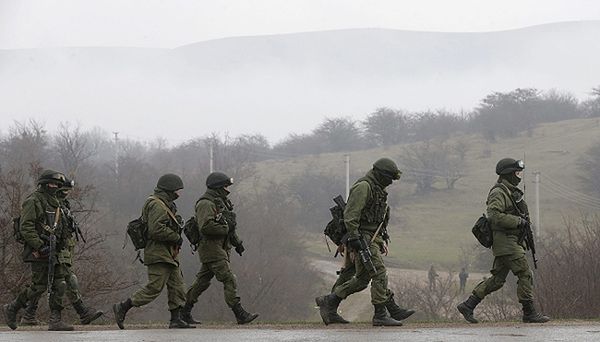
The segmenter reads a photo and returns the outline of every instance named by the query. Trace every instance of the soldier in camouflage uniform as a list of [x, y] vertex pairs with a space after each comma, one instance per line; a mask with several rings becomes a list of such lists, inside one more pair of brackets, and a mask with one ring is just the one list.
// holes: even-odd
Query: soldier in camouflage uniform
[[[73, 180], [66, 179], [63, 185], [57, 193], [57, 196], [63, 209], [64, 216], [71, 233], [67, 241], [67, 247], [58, 255], [59, 263], [63, 264], [68, 271], [66, 278], [66, 295], [79, 316], [81, 325], [87, 325], [101, 316], [103, 312], [87, 306], [83, 303], [79, 288], [78, 280], [72, 268], [76, 241], [78, 241], [78, 226], [71, 211], [71, 204], [67, 197], [72, 190], [75, 184]], [[38, 306], [38, 300], [29, 302], [21, 319], [21, 325], [38, 325], [39, 323], [36, 317], [36, 313]]]
[[258, 314], [248, 313], [241, 305], [237, 290], [236, 279], [230, 268], [230, 251], [232, 246], [241, 257], [245, 249], [236, 231], [237, 224], [232, 202], [228, 198], [229, 192], [227, 188], [233, 184], [233, 179], [220, 172], [213, 172], [207, 178], [206, 182], [207, 190], [197, 202], [195, 207], [196, 219], [201, 238], [198, 248], [199, 259], [202, 264], [195, 281], [188, 290], [186, 296], [186, 302], [182, 312], [183, 319], [190, 323], [196, 322], [191, 315], [191, 311], [199, 296], [210, 286], [210, 282], [213, 277], [223, 284], [226, 304], [232, 309], [238, 324], [244, 324], [249, 323], [258, 317]]
[[533, 277], [525, 253], [526, 249], [523, 241], [519, 238], [530, 223], [528, 219], [529, 215], [522, 191], [517, 187], [521, 180], [525, 164], [520, 160], [505, 158], [497, 163], [496, 172], [500, 177], [490, 191], [487, 200], [487, 217], [493, 233], [493, 242], [492, 249], [494, 257], [493, 269], [491, 271], [492, 276], [477, 285], [468, 299], [456, 307], [469, 323], [479, 323], [474, 317], [474, 309], [487, 295], [502, 288], [504, 284], [509, 271], [513, 273], [518, 279], [517, 288], [517, 296], [523, 308], [523, 323], [543, 323], [550, 321], [548, 317], [537, 312], [533, 304]]
[[348, 232], [347, 247], [350, 252], [360, 250], [360, 239], [365, 239], [372, 256], [371, 258], [376, 270], [372, 275], [359, 257], [354, 258], [355, 275], [342, 284], [337, 283], [331, 294], [315, 298], [320, 310], [320, 314], [325, 324], [336, 323], [343, 323], [342, 318], [337, 313], [337, 309], [341, 301], [352, 294], [364, 290], [371, 282], [371, 300], [375, 310], [372, 322], [374, 326], [396, 326], [403, 325], [400, 321], [412, 315], [414, 311], [401, 308], [395, 301], [393, 292], [388, 288], [388, 278], [382, 255], [387, 253], [387, 237], [381, 229], [389, 213], [386, 188], [395, 180], [400, 180], [401, 173], [395, 163], [390, 158], [382, 158], [373, 163], [373, 169], [355, 183], [351, 189], [347, 204], [344, 211], [344, 222]]
[[182, 218], [176, 214], [177, 210], [174, 202], [183, 188], [183, 183], [180, 177], [174, 174], [165, 174], [159, 178], [153, 195], [146, 200], [142, 210], [142, 220], [147, 223], [147, 243], [144, 249], [144, 263], [147, 267], [148, 275], [148, 283], [129, 298], [122, 302], [112, 305], [116, 322], [120, 329], [124, 329], [124, 322], [126, 314], [131, 307], [140, 307], [153, 301], [158, 297], [166, 285], [168, 294], [168, 306], [171, 313], [169, 328], [196, 328], [181, 320], [181, 309], [185, 301], [185, 286], [180, 268], [179, 253], [183, 241], [181, 234]]
[[[66, 285], [67, 268], [59, 262], [58, 257], [63, 250], [68, 248], [67, 243], [69, 235], [69, 229], [56, 194], [65, 181], [63, 173], [51, 170], [44, 170], [38, 179], [38, 189], [26, 198], [22, 205], [19, 230], [24, 243], [23, 260], [31, 265], [32, 284], [21, 290], [14, 301], [2, 307], [7, 325], [13, 330], [17, 328], [16, 319], [19, 310], [25, 307], [27, 303], [36, 302], [50, 286], [49, 303], [50, 310], [49, 331], [68, 331], [73, 330], [72, 326], [61, 321], [62, 303]], [[53, 235], [56, 239], [54, 260], [48, 260], [51, 250], [49, 241]], [[49, 276], [49, 262], [53, 262], [54, 270], [53, 283], [48, 286]]]

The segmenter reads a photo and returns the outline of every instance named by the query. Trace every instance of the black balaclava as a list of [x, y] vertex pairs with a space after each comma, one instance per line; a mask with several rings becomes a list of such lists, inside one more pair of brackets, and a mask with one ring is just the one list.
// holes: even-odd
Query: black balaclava
[[500, 179], [503, 179], [507, 181], [512, 185], [516, 187], [517, 186], [518, 186], [522, 179], [516, 176], [516, 172], [512, 172], [508, 174], [504, 174], [500, 176]]
[[373, 169], [373, 173], [376, 179], [384, 188], [392, 184], [393, 180], [392, 177], [391, 177], [380, 171], [376, 169]]

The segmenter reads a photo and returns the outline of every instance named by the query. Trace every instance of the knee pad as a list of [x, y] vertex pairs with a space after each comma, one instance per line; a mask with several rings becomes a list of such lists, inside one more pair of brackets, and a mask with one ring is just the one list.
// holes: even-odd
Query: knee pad
[[68, 276], [66, 280], [67, 284], [67, 285], [70, 289], [78, 291], [79, 289], [78, 280], [77, 276], [73, 273], [71, 273], [70, 276]]
[[65, 292], [67, 285], [66, 281], [64, 279], [56, 282], [55, 283], [55, 289], [54, 289], [58, 294], [62, 296]]

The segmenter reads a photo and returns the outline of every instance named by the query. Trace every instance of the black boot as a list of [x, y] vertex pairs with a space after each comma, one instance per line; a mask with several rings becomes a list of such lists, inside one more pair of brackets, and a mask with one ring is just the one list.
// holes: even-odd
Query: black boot
[[189, 324], [201, 324], [201, 322], [194, 319], [191, 313], [193, 306], [193, 304], [186, 303], [181, 310], [181, 319], [184, 321]]
[[84, 305], [81, 299], [76, 302], [72, 304], [80, 318], [81, 325], [87, 325], [98, 318], [103, 315], [103, 312], [91, 307], [88, 307]]
[[374, 315], [372, 321], [373, 326], [402, 326], [401, 322], [389, 316], [385, 304], [375, 304], [374, 306], [375, 310]]
[[389, 299], [385, 304], [386, 307], [391, 317], [398, 321], [401, 321], [411, 316], [411, 315], [415, 313], [415, 311], [413, 310], [409, 310], [401, 308], [395, 301], [394, 298], [394, 294], [392, 294]]
[[123, 325], [125, 318], [126, 314], [132, 306], [132, 303], [130, 298], [129, 297], [126, 301], [118, 303], [113, 305], [113, 310], [115, 319], [117, 324], [120, 329], [124, 329], [124, 325]]
[[478, 320], [474, 318], [474, 311], [475, 307], [482, 301], [478, 297], [474, 295], [470, 295], [470, 297], [465, 301], [461, 303], [457, 306], [458, 311], [462, 314], [465, 319], [466, 320], [471, 323], [478, 323]]
[[251, 322], [259, 316], [258, 314], [251, 314], [245, 311], [239, 302], [232, 307], [232, 310], [236, 318], [238, 324], [246, 324]]
[[20, 325], [31, 326], [36, 326], [41, 324], [41, 323], [36, 317], [36, 312], [38, 307], [38, 303], [37, 301], [33, 301], [28, 303], [28, 304], [25, 308], [23, 316], [22, 316], [20, 321]]
[[195, 326], [193, 326], [181, 319], [181, 307], [178, 307], [178, 308], [171, 310], [171, 317], [169, 325], [169, 329], [178, 329], [195, 328]]
[[13, 330], [17, 329], [16, 317], [18, 312], [23, 306], [23, 304], [22, 304], [15, 299], [14, 301], [10, 303], [3, 306], [3, 311], [6, 324]]
[[317, 297], [315, 298], [316, 304], [320, 309], [320, 313], [323, 321], [326, 325], [331, 324], [348, 324], [349, 322], [340, 315], [338, 314], [337, 310], [340, 303], [342, 299], [336, 295], [332, 293], [333, 294]]
[[63, 322], [61, 319], [61, 311], [59, 310], [51, 310], [50, 314], [49, 325], [48, 331], [71, 331], [74, 329], [73, 326]]
[[523, 316], [522, 321], [525, 323], [545, 323], [551, 320], [549, 317], [537, 312], [533, 304], [533, 301], [520, 301], [523, 307]]

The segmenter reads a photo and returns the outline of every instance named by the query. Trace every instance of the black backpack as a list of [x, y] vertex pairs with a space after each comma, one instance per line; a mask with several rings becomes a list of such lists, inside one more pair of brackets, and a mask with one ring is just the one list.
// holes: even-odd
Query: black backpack
[[339, 195], [332, 200], [337, 204], [329, 209], [331, 213], [332, 218], [325, 227], [324, 234], [332, 240], [338, 246], [343, 243], [343, 239], [347, 232], [344, 222], [343, 215], [346, 203], [342, 197]]
[[482, 246], [489, 248], [493, 245], [493, 235], [490, 224], [484, 213], [482, 216], [478, 218], [475, 224], [472, 229], [472, 233]]
[[25, 241], [20, 230], [20, 221], [21, 217], [19, 216], [20, 217], [13, 218], [13, 236], [16, 241], [21, 244], [23, 244], [26, 242]]
[[191, 245], [193, 250], [196, 251], [200, 242], [203, 239], [199, 231], [199, 226], [195, 216], [191, 216], [185, 223], [183, 227], [183, 231]]
[[144, 221], [142, 217], [133, 220], [128, 223], [127, 228], [127, 234], [132, 242], [136, 251], [145, 248], [147, 243], [147, 233], [148, 227], [147, 222]]

